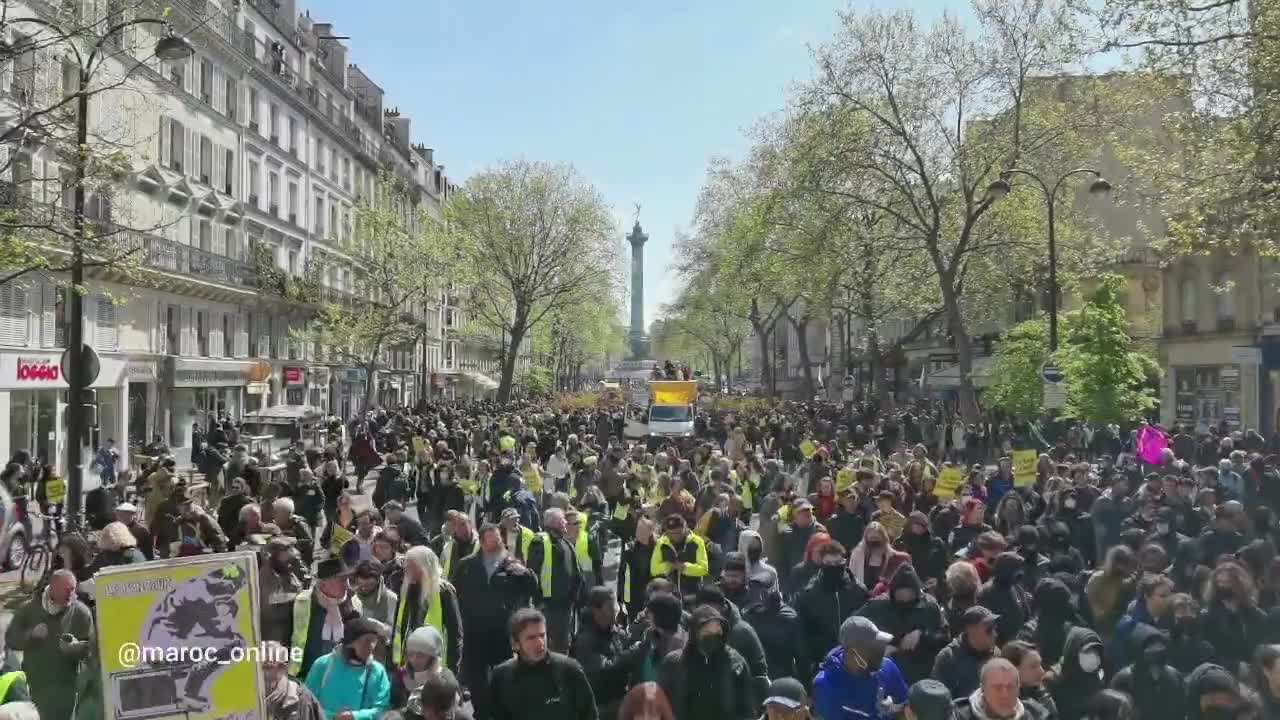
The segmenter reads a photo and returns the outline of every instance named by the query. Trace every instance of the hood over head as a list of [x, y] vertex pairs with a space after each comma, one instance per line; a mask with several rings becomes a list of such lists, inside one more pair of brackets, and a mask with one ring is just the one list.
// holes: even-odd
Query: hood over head
[[[919, 537], [929, 537], [931, 534], [931, 526], [927, 516], [922, 511], [912, 511], [908, 517], [908, 530], [912, 524], [918, 524], [925, 528], [925, 534]], [[909, 540], [917, 536], [908, 532], [905, 536]]]
[[1130, 656], [1136, 663], [1141, 664], [1143, 660], [1143, 650], [1150, 644], [1158, 640], [1162, 640], [1168, 643], [1168, 638], [1164, 633], [1151, 625], [1139, 622], [1134, 627], [1129, 639]]
[[1018, 573], [1022, 571], [1024, 560], [1019, 554], [1005, 551], [999, 554], [995, 560], [994, 569], [994, 578], [997, 582], [1007, 585], [1013, 583]]
[[726, 637], [730, 629], [729, 625], [719, 610], [709, 605], [701, 605], [693, 611], [690, 617], [689, 626], [691, 637], [695, 637], [701, 628], [710, 623], [719, 623]]
[[1016, 536], [1017, 544], [1022, 547], [1038, 547], [1040, 538], [1039, 534], [1034, 526], [1028, 525], [1023, 525], [1018, 528]]
[[1036, 606], [1043, 616], [1058, 618], [1073, 614], [1072, 598], [1070, 589], [1061, 581], [1055, 578], [1050, 577], [1040, 580], [1037, 584], [1033, 593]]
[[1102, 642], [1100, 636], [1091, 628], [1083, 626], [1075, 626], [1068, 631], [1064, 644], [1061, 663], [1065, 672], [1076, 674], [1082, 673], [1078, 660], [1079, 656], [1084, 649], [1095, 646], [1102, 649]]
[[918, 596], [923, 592], [923, 584], [912, 565], [907, 564], [901, 566], [893, 576], [888, 586], [890, 595], [900, 588], [910, 588], [916, 591]]
[[760, 541], [763, 549], [763, 542], [759, 533], [753, 530], [748, 529], [740, 531], [738, 546], [737, 550], [745, 556], [748, 556], [748, 550], [753, 540]]

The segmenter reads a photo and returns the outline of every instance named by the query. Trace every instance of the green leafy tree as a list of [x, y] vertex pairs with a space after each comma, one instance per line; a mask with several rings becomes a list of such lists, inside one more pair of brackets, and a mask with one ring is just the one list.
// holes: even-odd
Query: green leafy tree
[[449, 276], [454, 255], [443, 243], [443, 237], [436, 229], [437, 221], [416, 202], [412, 190], [402, 180], [388, 173], [380, 174], [375, 191], [355, 208], [352, 230], [337, 244], [356, 269], [352, 294], [329, 293], [316, 316], [306, 328], [291, 333], [299, 341], [314, 344], [325, 359], [367, 370], [366, 406], [372, 404], [376, 387], [376, 373], [385, 366], [384, 358], [388, 351], [411, 349], [425, 330], [425, 323], [415, 315], [415, 307], [434, 297], [424, 278]]
[[1150, 411], [1156, 405], [1147, 381], [1154, 361], [1128, 336], [1125, 310], [1120, 297], [1126, 283], [1120, 275], [1108, 274], [1102, 277], [1097, 288], [1080, 309], [1067, 317], [1067, 342], [1058, 352], [1058, 361], [1065, 374], [1067, 403], [1066, 415], [1094, 423], [1118, 423], [1132, 420]]
[[1042, 367], [1049, 357], [1048, 331], [1045, 321], [1036, 319], [1023, 322], [1012, 328], [997, 344], [990, 376], [990, 385], [985, 392], [985, 398], [990, 404], [1016, 416], [1027, 418], [1038, 415], [1042, 407], [1043, 389]]
[[501, 332], [506, 339], [497, 399], [502, 403], [509, 399], [521, 347], [530, 332], [559, 311], [577, 307], [589, 290], [619, 284], [620, 238], [609, 208], [598, 191], [569, 166], [541, 162], [513, 161], [474, 175], [446, 208], [445, 237], [462, 259], [470, 289], [469, 311], [474, 321], [496, 336]]

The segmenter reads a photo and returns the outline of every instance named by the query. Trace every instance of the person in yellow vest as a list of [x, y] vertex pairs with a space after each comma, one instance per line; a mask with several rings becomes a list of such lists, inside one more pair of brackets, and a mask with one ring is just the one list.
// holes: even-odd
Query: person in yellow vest
[[399, 601], [395, 611], [391, 644], [391, 667], [398, 668], [405, 664], [406, 641], [417, 628], [429, 626], [439, 631], [445, 640], [441, 662], [456, 673], [461, 655], [463, 633], [461, 616], [456, 589], [451, 583], [441, 578], [441, 570], [438, 558], [432, 550], [424, 546], [414, 546], [404, 554], [404, 577], [398, 595]]
[[596, 586], [603, 577], [603, 554], [601, 550], [600, 531], [599, 523], [594, 526], [589, 525], [590, 516], [585, 512], [571, 508], [565, 511], [566, 530], [565, 535], [573, 541], [577, 565], [582, 576], [585, 590]]
[[290, 646], [302, 650], [291, 652], [290, 675], [304, 678], [316, 659], [331, 652], [342, 644], [345, 622], [360, 617], [362, 605], [348, 584], [352, 571], [340, 557], [333, 557], [320, 562], [317, 567], [315, 585], [297, 595], [294, 602], [291, 624]]
[[7, 656], [4, 663], [4, 671], [0, 673], [0, 705], [17, 702], [27, 702], [31, 700], [25, 673], [17, 669], [13, 669], [9, 666], [11, 662]]
[[534, 549], [529, 552], [529, 569], [539, 580], [541, 595], [539, 606], [547, 617], [548, 643], [556, 652], [567, 652], [574, 632], [574, 622], [579, 601], [588, 586], [584, 582], [575, 547], [576, 530], [571, 536], [567, 527], [566, 512], [558, 508], [549, 508], [545, 514], [543, 523], [545, 530], [536, 537]]
[[648, 515], [640, 515], [635, 525], [634, 540], [626, 544], [622, 551], [617, 569], [618, 595], [630, 619], [635, 620], [644, 608], [646, 599], [644, 590], [649, 581], [652, 556], [656, 546], [655, 525], [653, 518]]
[[693, 597], [709, 573], [709, 562], [705, 540], [697, 535], [688, 531], [687, 523], [682, 515], [669, 515], [663, 521], [663, 535], [659, 539], [651, 558], [650, 573], [652, 578], [672, 576], [681, 596]]
[[519, 513], [515, 508], [508, 508], [502, 511], [499, 525], [501, 529], [505, 546], [522, 562], [527, 564], [529, 551], [534, 542], [536, 534], [534, 530], [521, 525]]
[[447, 515], [446, 530], [438, 541], [439, 545], [438, 557], [442, 560], [443, 578], [452, 580], [453, 571], [461, 560], [476, 555], [479, 551], [478, 538], [469, 516], [457, 511], [450, 511]]

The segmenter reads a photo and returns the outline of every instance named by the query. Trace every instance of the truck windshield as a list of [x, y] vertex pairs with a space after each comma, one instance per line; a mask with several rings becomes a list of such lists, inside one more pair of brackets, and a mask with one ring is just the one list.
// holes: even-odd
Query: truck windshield
[[653, 406], [650, 410], [650, 422], [686, 422], [692, 420], [689, 406]]

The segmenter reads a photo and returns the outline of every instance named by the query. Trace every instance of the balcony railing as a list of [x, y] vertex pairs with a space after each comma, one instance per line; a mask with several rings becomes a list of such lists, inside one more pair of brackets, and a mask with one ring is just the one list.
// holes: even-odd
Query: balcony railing
[[234, 258], [224, 256], [155, 236], [136, 233], [140, 237], [143, 250], [142, 265], [150, 269], [170, 272], [198, 279], [236, 287], [253, 287], [256, 283], [256, 276], [250, 264]]

